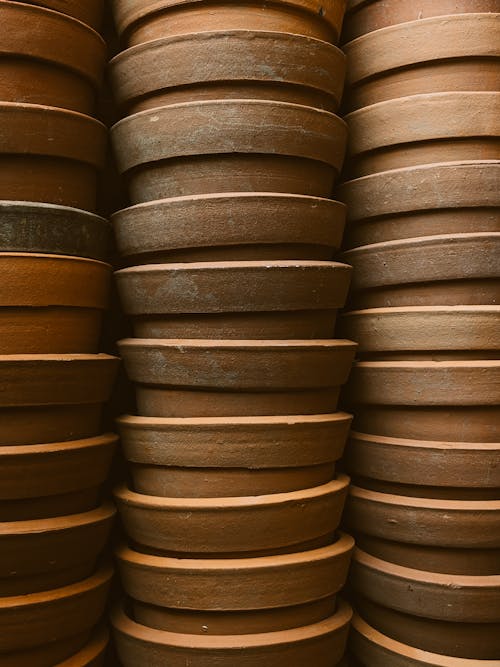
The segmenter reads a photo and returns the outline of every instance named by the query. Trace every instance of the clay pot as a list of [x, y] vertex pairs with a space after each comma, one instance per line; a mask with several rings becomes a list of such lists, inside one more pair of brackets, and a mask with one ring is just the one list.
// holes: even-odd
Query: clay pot
[[0, 445], [39, 444], [92, 437], [99, 434], [101, 406], [109, 399], [119, 362], [118, 358], [105, 355], [6, 355], [0, 356]]
[[117, 122], [111, 130], [119, 171], [126, 176], [132, 204], [177, 196], [229, 192], [277, 192], [328, 197], [344, 159], [347, 129], [344, 121], [329, 112], [288, 103], [254, 100], [217, 100], [170, 105], [138, 113]]
[[162, 667], [167, 664], [171, 667], [184, 667], [186, 660], [195, 660], [197, 667], [209, 667], [217, 663], [221, 667], [258, 667], [262, 665], [269, 667], [302, 667], [306, 664], [313, 664], [317, 667], [328, 667], [338, 664], [344, 653], [352, 610], [346, 603], [341, 602], [335, 615], [324, 621], [300, 628], [285, 631], [231, 636], [223, 635], [218, 637], [175, 633], [151, 629], [135, 622], [120, 608], [115, 609], [112, 615], [112, 621], [119, 656], [124, 667], [133, 667], [146, 664], [150, 667]]
[[358, 177], [388, 170], [433, 163], [473, 160], [499, 159], [498, 138], [500, 131], [500, 92], [446, 92], [408, 96], [377, 103], [350, 113], [346, 117], [349, 129], [349, 144], [348, 151], [351, 158], [351, 177]]
[[127, 339], [118, 343], [129, 377], [135, 383], [139, 413], [143, 416], [176, 417], [211, 417], [332, 413], [336, 411], [340, 386], [347, 381], [357, 345], [349, 341], [260, 341], [185, 339], [168, 340]]
[[262, 261], [258, 262], [229, 262], [174, 264], [152, 264], [124, 269], [115, 274], [124, 311], [133, 317], [135, 335], [140, 338], [270, 339], [333, 338], [337, 310], [345, 304], [350, 283], [351, 269], [348, 265], [332, 262]]
[[349, 66], [347, 76], [349, 91], [347, 103], [350, 109], [356, 109], [387, 100], [419, 94], [459, 91], [498, 91], [500, 76], [498, 14], [481, 14], [471, 13], [421, 19], [371, 32], [345, 45]]
[[411, 306], [422, 306], [491, 305], [500, 303], [500, 266], [498, 259], [500, 252], [500, 232], [490, 233], [442, 235], [392, 241], [364, 246], [345, 252], [343, 258], [354, 267], [351, 289], [356, 293], [351, 301], [351, 306], [355, 308], [369, 308]]
[[107, 257], [111, 229], [108, 220], [82, 210], [40, 203], [0, 201], [0, 252], [29, 252], [76, 256], [91, 259], [102, 260]]
[[2, 277], [2, 286], [0, 292], [0, 354], [41, 354], [96, 353], [99, 343], [102, 315], [107, 305], [112, 267], [107, 264], [88, 259], [57, 255], [45, 255], [34, 253], [0, 253], [0, 270]]
[[106, 46], [101, 36], [84, 24], [64, 14], [28, 4], [1, 0], [0, 5], [0, 21], [3, 27], [2, 56], [0, 60], [0, 83], [2, 91], [2, 101], [7, 102], [37, 104], [74, 110], [86, 114], [92, 114], [94, 107], [96, 93], [100, 85], [106, 57]]
[[500, 195], [497, 184], [500, 178], [500, 161], [472, 161], [459, 163], [425, 165], [388, 171], [345, 182], [338, 190], [338, 195], [347, 205], [349, 223], [346, 230], [346, 247], [353, 247], [401, 239], [435, 235], [486, 232], [496, 232], [500, 227]]
[[115, 490], [115, 496], [127, 534], [137, 543], [165, 553], [178, 554], [189, 554], [193, 557], [197, 554], [257, 554], [261, 552], [283, 552], [294, 546], [294, 551], [301, 550], [302, 546], [322, 538], [329, 539], [339, 525], [350, 479], [340, 474], [336, 479], [323, 485], [291, 492], [265, 495], [222, 498], [167, 498], [137, 494], [122, 485]]
[[61, 663], [57, 663], [56, 667], [104, 667], [105, 663], [104, 661], [109, 641], [109, 633], [107, 628], [101, 627], [94, 631], [88, 643], [77, 653]]
[[97, 172], [103, 165], [106, 146], [107, 130], [103, 124], [89, 116], [48, 106], [2, 102], [0, 108], [0, 199], [61, 204], [91, 211], [95, 209]]
[[320, 415], [292, 417], [275, 417], [164, 419], [125, 416], [118, 420], [124, 454], [128, 461], [135, 490], [147, 495], [186, 497], [194, 494], [198, 497], [259, 495], [271, 493], [292, 491], [325, 483], [334, 477], [335, 462], [341, 458], [352, 417], [343, 412], [330, 415]]
[[103, 0], [28, 0], [29, 4], [41, 6], [70, 16], [88, 25], [97, 30], [100, 27], [103, 13]]
[[[321, 549], [286, 555], [244, 559], [190, 560], [151, 556], [123, 547], [118, 549], [117, 555], [123, 583], [127, 594], [133, 599], [134, 617], [137, 622], [148, 627], [180, 633], [200, 635], [242, 635], [272, 632], [300, 627], [324, 620], [336, 612], [335, 596], [345, 584], [355, 540], [344, 534], [335, 543]], [[233, 595], [237, 588], [238, 596]]]
[[328, 0], [324, 3], [317, 0], [274, 0], [263, 6], [261, 2], [247, 2], [243, 5], [234, 3], [230, 0], [218, 0], [208, 5], [197, 0], [154, 0], [146, 3], [142, 0], [117, 0], [114, 4], [115, 23], [118, 31], [124, 41], [130, 46], [161, 38], [200, 32], [202, 26], [204, 31], [245, 29], [243, 30], [274, 31], [308, 36], [326, 41], [337, 42], [339, 37], [345, 9], [345, 0]]
[[270, 193], [232, 193], [225, 195], [213, 194], [174, 198], [130, 207], [115, 214], [112, 219], [119, 252], [130, 262], [141, 264], [156, 262], [287, 259], [329, 260], [341, 245], [345, 219], [345, 205], [322, 198]]

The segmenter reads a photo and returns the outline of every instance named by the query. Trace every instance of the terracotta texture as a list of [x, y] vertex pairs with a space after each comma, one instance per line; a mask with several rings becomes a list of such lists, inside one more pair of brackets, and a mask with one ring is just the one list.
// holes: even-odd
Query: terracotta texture
[[105, 656], [109, 641], [109, 631], [103, 627], [98, 629], [94, 632], [86, 645], [77, 653], [61, 663], [57, 663], [56, 667], [104, 667], [105, 663]]
[[29, 4], [41, 6], [73, 17], [95, 29], [100, 28], [104, 5], [103, 0], [28, 0]]
[[293, 104], [258, 100], [217, 100], [171, 105], [137, 113], [118, 122], [111, 130], [119, 171], [126, 176], [132, 203], [139, 203], [163, 198], [219, 192], [278, 192], [328, 197], [344, 159], [347, 129], [344, 121], [329, 112]]
[[345, 223], [345, 206], [341, 203], [321, 198], [270, 193], [231, 193], [227, 194], [212, 194], [173, 198], [134, 206], [116, 213], [112, 218], [116, 240], [120, 254], [128, 260], [143, 264], [151, 262], [292, 259], [327, 260], [340, 248]]

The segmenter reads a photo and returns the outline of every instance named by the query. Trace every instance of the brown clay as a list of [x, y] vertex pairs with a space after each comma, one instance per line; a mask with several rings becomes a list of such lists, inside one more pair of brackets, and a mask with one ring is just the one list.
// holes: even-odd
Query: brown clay
[[109, 631], [103, 626], [94, 631], [86, 645], [77, 653], [61, 663], [58, 663], [55, 667], [105, 667], [105, 656], [109, 641]]
[[61, 494], [31, 498], [25, 498], [5, 500], [0, 503], [0, 521], [7, 522], [29, 521], [33, 520], [60, 517], [70, 514], [80, 514], [94, 509], [98, 506], [101, 495], [100, 485]]
[[103, 12], [103, 0], [27, 0], [28, 4], [41, 6], [70, 16], [88, 25], [97, 30], [100, 26]]

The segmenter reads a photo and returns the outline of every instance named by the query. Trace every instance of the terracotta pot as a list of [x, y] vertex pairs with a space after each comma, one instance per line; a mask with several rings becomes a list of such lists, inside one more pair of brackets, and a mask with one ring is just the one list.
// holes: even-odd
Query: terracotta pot
[[0, 215], [2, 222], [0, 229], [0, 252], [28, 252], [76, 256], [91, 259], [102, 260], [107, 258], [111, 227], [106, 219], [78, 209], [41, 203], [0, 201]]
[[329, 112], [288, 103], [254, 100], [217, 100], [170, 105], [138, 113], [117, 122], [111, 130], [119, 170], [127, 179], [132, 204], [177, 196], [229, 192], [277, 192], [328, 197], [344, 159], [347, 129], [344, 121]]
[[29, 4], [45, 7], [73, 17], [95, 29], [100, 28], [103, 11], [103, 0], [28, 0]]
[[318, 0], [273, 0], [264, 6], [258, 2], [247, 2], [243, 5], [238, 5], [230, 0], [219, 0], [209, 5], [198, 0], [152, 0], [146, 3], [142, 0], [117, 0], [114, 4], [115, 24], [123, 40], [132, 45], [160, 38], [199, 32], [202, 25], [204, 31], [242, 29], [246, 30], [273, 31], [303, 35], [333, 42], [338, 41], [345, 9], [345, 0], [328, 0], [322, 3]]
[[119, 362], [117, 358], [106, 355], [6, 355], [0, 356], [0, 445], [38, 444], [91, 437], [99, 434], [101, 406], [109, 399]]
[[496, 232], [500, 227], [500, 194], [497, 187], [500, 177], [500, 161], [469, 161], [418, 166], [388, 171], [345, 182], [338, 190], [338, 195], [347, 205], [349, 223], [346, 230], [346, 247], [350, 247], [423, 236], [485, 232]]
[[347, 76], [349, 90], [347, 102], [350, 109], [356, 109], [387, 100], [426, 93], [436, 93], [458, 91], [498, 91], [500, 76], [498, 14], [481, 14], [471, 13], [421, 19], [371, 32], [345, 45], [349, 66]]
[[128, 461], [135, 489], [140, 493], [151, 495], [184, 497], [195, 494], [200, 497], [258, 495], [276, 492], [286, 492], [319, 485], [332, 479], [336, 461], [341, 458], [352, 417], [343, 412], [330, 415], [320, 415], [292, 417], [264, 417], [169, 419], [147, 418], [126, 416], [118, 420], [124, 454]]
[[112, 615], [115, 638], [120, 659], [125, 667], [133, 667], [146, 664], [150, 667], [162, 667], [167, 664], [171, 667], [184, 667], [186, 660], [195, 660], [197, 667], [209, 667], [217, 663], [221, 667], [234, 667], [237, 660], [238, 667], [258, 667], [262, 665], [269, 667], [302, 667], [306, 664], [313, 664], [317, 667], [327, 667], [338, 664], [344, 653], [352, 610], [346, 603], [342, 602], [336, 614], [327, 620], [311, 625], [291, 630], [251, 635], [221, 636], [216, 637], [175, 633], [151, 629], [135, 622], [120, 608], [115, 609]]
[[48, 106], [2, 102], [0, 108], [0, 199], [60, 204], [93, 211], [96, 204], [96, 186], [97, 172], [103, 165], [106, 146], [107, 131], [103, 124], [89, 116]]
[[105, 656], [109, 641], [109, 633], [106, 627], [100, 627], [94, 631], [88, 643], [77, 653], [61, 663], [59, 663], [54, 667], [104, 667], [105, 663]]
[[101, 36], [84, 24], [64, 14], [28, 4], [1, 0], [0, 5], [0, 21], [3, 27], [2, 56], [0, 60], [0, 83], [2, 90], [2, 101], [7, 102], [37, 104], [74, 110], [86, 114], [91, 114], [94, 108], [96, 93], [100, 85], [106, 57], [106, 46]]
[[69, 514], [80, 514], [95, 509], [98, 505], [102, 495], [100, 486], [95, 486], [68, 493], [41, 497], [5, 500], [0, 503], [0, 522], [16, 522], [59, 517], [65, 516]]
[[[351, 178], [389, 170], [432, 163], [472, 160], [499, 159], [498, 138], [500, 131], [500, 92], [470, 92], [448, 92], [416, 95], [380, 102], [350, 113], [346, 117], [349, 129], [349, 144], [348, 151], [351, 158]], [[474, 114], [469, 113], [474, 108]]]
[[489, 233], [442, 235], [392, 241], [364, 246], [344, 253], [343, 259], [354, 267], [352, 282], [353, 291], [358, 292], [350, 302], [353, 308], [368, 308], [410, 306], [420, 306], [491, 305], [499, 303], [500, 293], [500, 266], [498, 260], [500, 249], [500, 232]]
[[340, 474], [337, 479], [320, 486], [287, 493], [226, 498], [166, 498], [137, 494], [122, 486], [114, 490], [120, 513], [129, 537], [137, 543], [164, 552], [180, 554], [240, 554], [285, 550], [291, 546], [299, 546], [326, 536], [331, 536], [339, 525], [350, 479]]
[[332, 413], [336, 411], [340, 386], [347, 381], [357, 344], [347, 341], [260, 341], [184, 339], [173, 340], [127, 339], [118, 343], [130, 378], [138, 384], [136, 390], [139, 413], [143, 416], [178, 417], [195, 417], [306, 414]]
[[153, 262], [288, 259], [329, 260], [341, 245], [345, 219], [345, 206], [335, 201], [313, 197], [267, 193], [233, 193], [229, 194], [212, 194], [168, 199], [130, 207], [115, 214], [112, 219], [119, 252], [130, 262], [141, 264]]

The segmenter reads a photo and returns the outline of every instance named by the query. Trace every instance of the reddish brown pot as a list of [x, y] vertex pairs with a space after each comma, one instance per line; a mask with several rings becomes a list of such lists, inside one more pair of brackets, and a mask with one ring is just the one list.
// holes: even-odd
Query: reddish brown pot
[[0, 5], [0, 21], [3, 27], [2, 54], [0, 61], [0, 84], [2, 91], [2, 101], [7, 102], [38, 104], [64, 108], [87, 114], [93, 113], [96, 92], [100, 84], [106, 56], [106, 48], [103, 39], [92, 29], [80, 22], [64, 14], [28, 4], [1, 0]]
[[137, 113], [118, 122], [111, 130], [119, 171], [126, 175], [132, 204], [176, 196], [229, 192], [277, 192], [328, 197], [344, 159], [347, 129], [343, 120], [331, 113], [295, 104], [255, 100], [217, 100], [171, 105]]
[[321, 415], [290, 417], [263, 417], [168, 419], [134, 417], [126, 416], [118, 420], [124, 454], [129, 462], [135, 490], [148, 495], [185, 497], [193, 493], [199, 497], [255, 495], [296, 490], [325, 483], [333, 477], [335, 462], [341, 457], [352, 418], [343, 412], [330, 415]]
[[122, 485], [114, 491], [118, 507], [128, 535], [137, 543], [164, 552], [180, 554], [250, 554], [269, 551], [287, 551], [288, 547], [301, 545], [332, 535], [338, 526], [346, 497], [349, 480], [345, 475], [339, 475], [335, 480], [320, 486], [287, 493], [226, 498], [165, 498], [134, 493]]
[[349, 222], [346, 232], [347, 248], [395, 240], [424, 236], [498, 231], [500, 227], [500, 195], [497, 184], [500, 178], [500, 161], [470, 161], [418, 166], [388, 171], [356, 179], [343, 184], [338, 191], [340, 199], [346, 202]]
[[103, 11], [103, 0], [28, 0], [29, 4], [41, 6], [70, 16], [96, 29], [100, 28]]
[[61, 663], [58, 663], [55, 667], [105, 667], [105, 657], [109, 641], [109, 633], [106, 627], [100, 627], [94, 631], [88, 643], [77, 653]]
[[0, 110], [0, 199], [37, 202], [41, 201], [94, 211], [96, 203], [96, 184], [97, 172], [103, 165], [106, 147], [107, 131], [104, 125], [91, 117], [71, 111], [46, 106], [1, 102]]
[[258, 667], [262, 665], [269, 667], [302, 667], [307, 664], [313, 664], [317, 667], [328, 667], [338, 664], [344, 654], [350, 620], [352, 616], [351, 608], [342, 601], [335, 615], [324, 621], [304, 627], [286, 631], [245, 635], [209, 637], [154, 630], [134, 622], [119, 607], [112, 613], [112, 620], [119, 657], [125, 667], [135, 667], [146, 664], [150, 667], [162, 667], [167, 664], [171, 667], [184, 667], [187, 660], [195, 660], [197, 667], [210, 667], [215, 664], [221, 667]]
[[127, 339], [119, 344], [130, 379], [138, 384], [136, 389], [139, 413], [143, 416], [178, 417], [196, 417], [306, 414], [332, 413], [336, 411], [340, 386], [347, 380], [357, 345], [349, 341], [253, 341], [186, 339], [173, 340]]
[[242, 5], [236, 4], [230, 0], [218, 0], [209, 5], [198, 0], [154, 0], [146, 3], [142, 0], [117, 0], [114, 4], [115, 23], [121, 36], [130, 45], [137, 44], [160, 38], [199, 32], [202, 25], [204, 31], [245, 29], [243, 30], [275, 31], [303, 35], [334, 42], [338, 40], [345, 10], [345, 0], [328, 0], [324, 3], [317, 0], [273, 0], [264, 6], [258, 2], [246, 2]]
[[[351, 159], [351, 178], [389, 170], [432, 163], [472, 160], [499, 159], [498, 138], [500, 134], [500, 92], [445, 92], [409, 96], [377, 103], [348, 114], [346, 118], [349, 128], [349, 152]], [[474, 114], [469, 113], [474, 108]]]
[[335, 201], [314, 197], [273, 193], [232, 193], [228, 194], [213, 194], [174, 198], [137, 205], [118, 212], [113, 217], [114, 229], [119, 252], [131, 262], [141, 264], [154, 262], [289, 259], [329, 260], [341, 245], [345, 220], [345, 206]]

